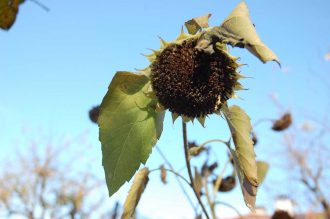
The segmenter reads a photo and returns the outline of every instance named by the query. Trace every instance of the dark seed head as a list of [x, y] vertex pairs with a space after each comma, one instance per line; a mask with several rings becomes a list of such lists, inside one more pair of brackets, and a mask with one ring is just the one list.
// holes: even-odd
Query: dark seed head
[[279, 119], [275, 121], [272, 127], [273, 130], [276, 131], [282, 131], [286, 129], [290, 126], [292, 122], [292, 118], [290, 113], [287, 113], [285, 114]]
[[97, 123], [98, 118], [99, 116], [100, 110], [100, 106], [96, 106], [92, 108], [89, 112], [89, 117], [92, 122]]
[[230, 98], [233, 93], [233, 89], [237, 82], [238, 78], [236, 72], [236, 63], [227, 55], [217, 50], [212, 54], [207, 54], [201, 51], [195, 49], [197, 39], [188, 39], [179, 44], [172, 44], [167, 47], [157, 56], [155, 61], [151, 65], [151, 80], [152, 86], [160, 103], [172, 112], [192, 118], [204, 116], [212, 113], [221, 108], [221, 104]]

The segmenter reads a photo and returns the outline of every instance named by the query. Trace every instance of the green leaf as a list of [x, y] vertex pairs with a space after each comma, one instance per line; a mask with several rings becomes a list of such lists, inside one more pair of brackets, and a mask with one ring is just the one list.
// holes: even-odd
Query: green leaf
[[269, 164], [266, 162], [262, 161], [258, 161], [257, 163], [258, 179], [258, 183], [261, 184], [264, 180], [266, 176], [269, 169]]
[[209, 12], [208, 14], [194, 18], [186, 22], [185, 21], [185, 25], [187, 29], [189, 34], [195, 34], [203, 28], [205, 28], [209, 27], [208, 21], [211, 16], [211, 15]]
[[243, 38], [245, 43], [245, 47], [253, 54], [259, 58], [262, 62], [273, 61], [277, 62], [280, 66], [279, 60], [275, 53], [270, 50], [261, 40], [258, 35], [254, 26], [250, 18], [249, 12], [246, 4], [243, 0], [232, 12], [224, 21], [221, 25], [222, 29], [223, 28], [228, 32], [239, 37]]
[[257, 173], [257, 166], [256, 162], [254, 149], [252, 140], [250, 139], [250, 135], [252, 128], [250, 123], [250, 119], [246, 113], [239, 107], [234, 105], [229, 108], [225, 104], [222, 109], [230, 129], [231, 133], [235, 146], [235, 150], [231, 149], [231, 153], [234, 159], [236, 171], [239, 176], [244, 197], [246, 203], [249, 208], [253, 208], [255, 203], [255, 198], [257, 191], [258, 184]]
[[156, 101], [148, 98], [145, 94], [150, 82], [147, 76], [135, 74], [128, 72], [117, 72], [110, 85], [107, 93], [102, 102], [98, 121], [99, 127], [99, 137], [102, 144], [102, 153], [103, 157], [102, 162], [104, 167], [106, 180], [110, 196], [114, 194], [126, 181], [129, 181], [141, 164], [146, 162], [151, 152], [153, 146], [161, 135], [163, 124], [164, 112], [155, 112]]

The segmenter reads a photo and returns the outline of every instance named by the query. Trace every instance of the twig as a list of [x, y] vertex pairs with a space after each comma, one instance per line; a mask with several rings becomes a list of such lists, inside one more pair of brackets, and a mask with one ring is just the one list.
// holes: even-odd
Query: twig
[[[175, 171], [171, 169], [168, 169], [164, 168], [165, 170], [174, 174], [178, 177], [182, 179], [184, 181], [190, 186], [191, 185], [189, 181], [181, 175]], [[160, 171], [162, 169], [160, 168], [155, 168], [157, 169], [153, 169], [148, 172], [151, 173], [156, 171]]]
[[204, 183], [205, 195], [206, 197], [211, 210], [212, 216], [214, 218], [216, 218], [215, 210], [214, 206], [215, 208], [214, 200], [213, 202], [210, 196], [208, 187], [207, 180], [205, 180], [205, 178], [208, 178], [206, 177], [204, 178]]
[[195, 188], [194, 184], [193, 175], [192, 177], [191, 167], [189, 159], [189, 151], [187, 137], [187, 131], [186, 124], [183, 120], [182, 123], [183, 139], [183, 143], [185, 155], [185, 159], [187, 168], [190, 181], [190, 185], [193, 190], [194, 193], [207, 219], [209, 219], [210, 218], [204, 205], [200, 198], [200, 197]]
[[243, 218], [242, 214], [233, 206], [228, 203], [219, 201], [216, 201], [215, 204], [219, 204], [224, 205], [230, 208], [236, 212], [239, 217], [239, 218]]
[[51, 11], [50, 10], [48, 7], [39, 1], [37, 0], [28, 0], [34, 3], [40, 7], [47, 12]]
[[[177, 174], [174, 175], [177, 177], [175, 177], [182, 191], [187, 198], [190, 204], [193, 208], [195, 212], [195, 214], [197, 214], [197, 210], [196, 207], [188, 194], [183, 185], [179, 179]], [[166, 170], [169, 171], [174, 173], [175, 171], [172, 165], [168, 160], [164, 154], [159, 147], [156, 147], [157, 150], [161, 156], [164, 160], [167, 165], [169, 166], [170, 170]], [[177, 172], [176, 172], [176, 173], [180, 174]], [[189, 183], [188, 183], [189, 185], [191, 184]]]

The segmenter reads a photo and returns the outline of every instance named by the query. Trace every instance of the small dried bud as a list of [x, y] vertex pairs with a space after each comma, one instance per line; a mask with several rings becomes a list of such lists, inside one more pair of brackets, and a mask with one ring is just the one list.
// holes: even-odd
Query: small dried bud
[[[233, 176], [227, 176], [226, 178], [222, 179], [219, 189], [219, 192], [228, 192], [234, 189], [234, 188], [236, 184], [236, 178]], [[214, 185], [216, 182], [216, 180], [214, 180], [213, 183]]]
[[208, 165], [208, 170], [211, 174], [218, 166], [218, 163], [216, 162], [215, 162], [209, 166]]
[[167, 182], [166, 178], [167, 180], [167, 173], [165, 168], [164, 165], [162, 165], [160, 166], [161, 172], [161, 180], [163, 184], [166, 184]]
[[188, 142], [188, 147], [190, 148], [197, 147], [198, 146], [196, 142], [194, 141], [190, 141], [192, 142]]
[[89, 117], [92, 122], [97, 123], [98, 118], [99, 116], [100, 110], [100, 106], [96, 106], [92, 108], [89, 112]]
[[290, 126], [292, 122], [292, 118], [290, 113], [287, 113], [285, 114], [279, 119], [275, 121], [272, 127], [273, 130], [276, 131], [282, 131], [286, 129]]

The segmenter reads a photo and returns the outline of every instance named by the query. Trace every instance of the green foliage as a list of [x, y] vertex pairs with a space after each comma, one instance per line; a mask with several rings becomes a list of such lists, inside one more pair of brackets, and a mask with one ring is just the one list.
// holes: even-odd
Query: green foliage
[[110, 85], [107, 93], [102, 102], [100, 114], [98, 122], [100, 130], [100, 140], [102, 144], [103, 164], [110, 196], [114, 194], [126, 181], [129, 181], [139, 167], [141, 163], [145, 163], [151, 152], [152, 147], [160, 136], [162, 129], [162, 125], [165, 112], [159, 113], [155, 111], [155, 101], [147, 97], [145, 94], [149, 85], [149, 81], [147, 77], [143, 75], [139, 75], [128, 72], [117, 72]]
[[231, 133], [235, 146], [235, 150], [230, 149], [232, 155], [234, 159], [235, 166], [241, 185], [244, 197], [246, 203], [249, 208], [253, 208], [255, 204], [255, 198], [257, 191], [258, 182], [257, 175], [257, 166], [253, 144], [252, 140], [250, 138], [250, 133], [252, 129], [248, 115], [239, 107], [234, 105], [230, 107], [224, 106], [222, 110], [225, 116], [230, 129]]

